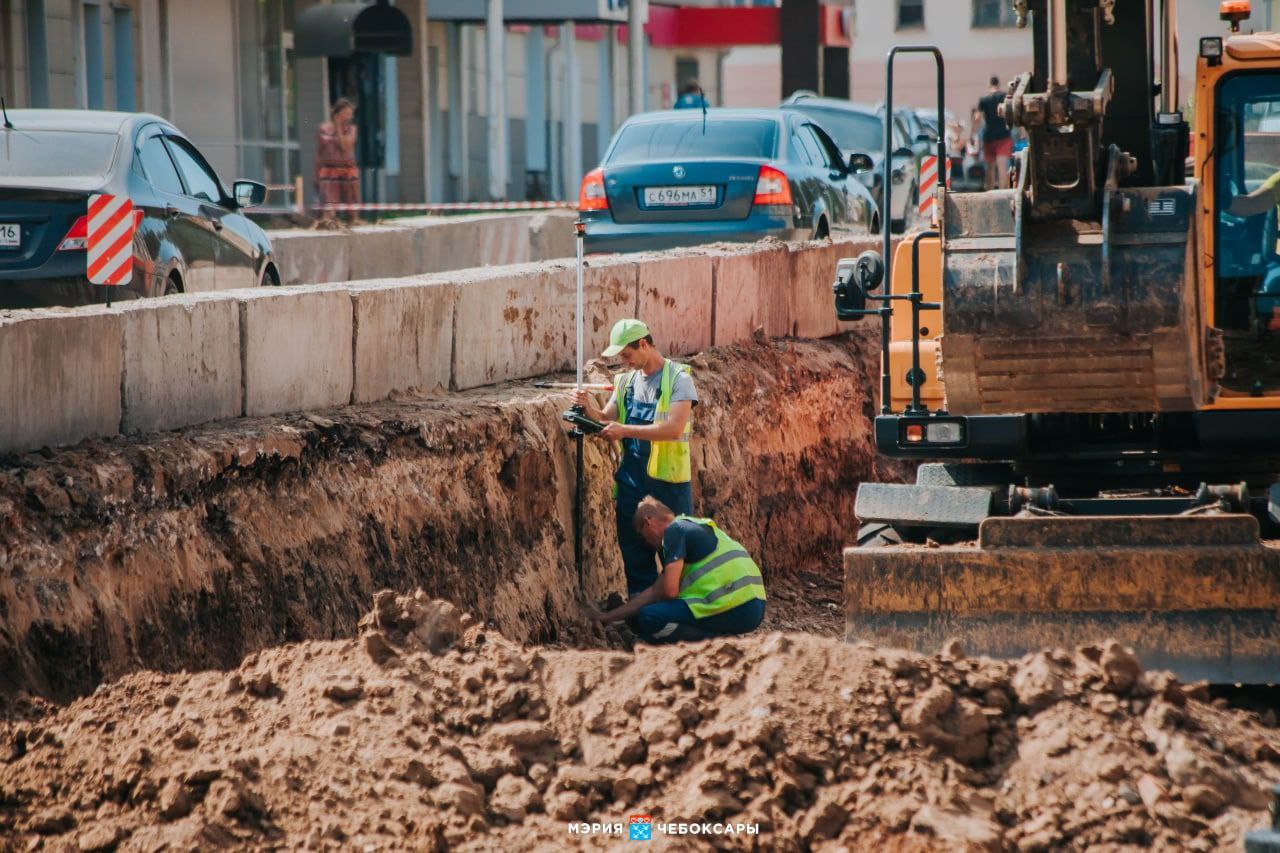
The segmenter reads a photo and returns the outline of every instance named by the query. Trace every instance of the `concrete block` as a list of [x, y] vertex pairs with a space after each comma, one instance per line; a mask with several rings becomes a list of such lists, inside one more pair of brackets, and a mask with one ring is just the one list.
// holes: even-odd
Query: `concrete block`
[[342, 231], [307, 231], [295, 230], [271, 232], [270, 237], [283, 285], [316, 284], [347, 281], [352, 279], [349, 235]]
[[448, 389], [451, 377], [454, 315], [459, 287], [451, 282], [424, 277], [419, 279], [363, 283], [351, 286], [354, 315], [354, 376], [353, 401], [358, 403], [382, 400], [397, 392]]
[[279, 288], [234, 291], [240, 310], [243, 369], [244, 415], [254, 416], [344, 405], [350, 402], [353, 384], [353, 312], [351, 295], [345, 285], [321, 285], [302, 288]]
[[95, 306], [75, 309], [53, 309], [0, 314], [0, 441], [0, 452], [17, 451], [50, 445], [74, 443], [88, 437], [115, 435], [119, 430], [121, 411], [122, 335], [119, 309]]
[[407, 228], [383, 226], [357, 226], [346, 237], [350, 258], [348, 278], [334, 281], [359, 281], [411, 276], [435, 271], [423, 267], [421, 252], [422, 233], [427, 229], [419, 227]]
[[122, 432], [130, 433], [163, 430], [239, 416], [242, 408], [242, 369], [240, 345], [240, 307], [233, 295], [211, 293], [174, 296], [161, 300], [138, 300], [121, 306], [124, 361]]
[[[573, 369], [575, 356], [575, 273], [571, 262], [547, 262], [509, 267], [467, 270], [454, 279], [459, 285], [455, 325], [453, 384], [459, 390]], [[610, 258], [593, 260], [584, 275], [585, 360], [596, 356], [607, 344], [609, 331], [615, 320], [634, 315], [637, 307], [637, 267], [632, 261]]]
[[480, 252], [478, 265], [507, 265], [525, 263], [531, 261], [529, 228], [531, 217], [526, 214], [510, 216], [476, 217], [472, 220], [475, 231], [471, 237], [477, 244]]
[[659, 350], [668, 355], [686, 355], [699, 352], [710, 347], [712, 338], [712, 279], [713, 259], [703, 251], [633, 256], [638, 268], [638, 316], [648, 324]]
[[480, 265], [480, 239], [475, 227], [462, 218], [454, 219], [450, 218], [424, 226], [420, 235], [420, 267], [423, 272], [441, 272], [472, 268]]
[[845, 239], [834, 242], [820, 241], [791, 244], [792, 278], [790, 310], [791, 334], [798, 337], [813, 338], [829, 337], [855, 328], [855, 323], [842, 323], [836, 320], [831, 286], [834, 281], [836, 264], [840, 258], [855, 257], [868, 249], [880, 250], [881, 244], [874, 236], [862, 238]]
[[530, 254], [529, 260], [534, 261], [575, 257], [576, 253], [575, 238], [573, 224], [577, 217], [576, 212], [567, 210], [554, 210], [534, 214], [530, 217], [529, 226]]
[[790, 333], [789, 315], [791, 279], [791, 256], [786, 245], [774, 243], [720, 251], [712, 256], [714, 288], [714, 316], [713, 345], [719, 346], [745, 342], [750, 339], [755, 328], [763, 327], [769, 336], [784, 336]]

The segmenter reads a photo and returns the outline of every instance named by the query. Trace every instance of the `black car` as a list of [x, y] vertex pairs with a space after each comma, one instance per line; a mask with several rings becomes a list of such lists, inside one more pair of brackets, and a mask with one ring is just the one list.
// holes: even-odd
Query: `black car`
[[[793, 94], [782, 103], [781, 108], [801, 113], [818, 123], [829, 132], [846, 157], [854, 153], [868, 154], [873, 162], [873, 168], [858, 175], [871, 192], [882, 212], [884, 207], [881, 163], [883, 159], [885, 122], [883, 109], [851, 103], [843, 100], [820, 97], [805, 90]], [[918, 153], [903, 121], [899, 118], [891, 122], [891, 139], [893, 147], [891, 154], [892, 208], [890, 222], [893, 232], [901, 233], [915, 214], [918, 202], [919, 174]]]
[[134, 270], [130, 285], [111, 288], [113, 300], [280, 283], [268, 237], [241, 212], [263, 201], [266, 187], [253, 181], [237, 181], [229, 194], [211, 167], [191, 142], [173, 125], [154, 115], [99, 111], [34, 109], [8, 111], [8, 122], [0, 126], [0, 308], [18, 308], [105, 302], [108, 288], [88, 283], [86, 252], [88, 197], [96, 193], [130, 197], [139, 220], [134, 240]]

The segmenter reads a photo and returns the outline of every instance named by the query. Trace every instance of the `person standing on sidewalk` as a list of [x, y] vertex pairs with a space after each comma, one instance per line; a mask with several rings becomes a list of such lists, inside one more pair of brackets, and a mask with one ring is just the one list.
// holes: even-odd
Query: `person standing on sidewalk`
[[[354, 104], [346, 98], [340, 98], [332, 104], [330, 112], [331, 121], [321, 124], [317, 133], [316, 166], [316, 186], [321, 205], [348, 204], [360, 204], [359, 171], [355, 156], [357, 132], [354, 122]], [[358, 211], [350, 211], [349, 216], [353, 223], [358, 219]], [[329, 219], [333, 217], [333, 210], [325, 210], [322, 218]]]
[[983, 158], [986, 166], [986, 189], [1006, 189], [1009, 185], [1009, 166], [1013, 151], [1013, 140], [1009, 127], [999, 113], [999, 108], [1006, 96], [999, 90], [999, 78], [991, 76], [988, 93], [979, 100], [974, 115], [975, 133], [981, 132]]
[[622, 319], [615, 324], [610, 334], [610, 345], [601, 354], [607, 359], [619, 358], [624, 369], [614, 377], [614, 392], [603, 409], [596, 408], [587, 391], [575, 391], [575, 400], [590, 418], [607, 423], [598, 437], [621, 442], [620, 464], [615, 475], [615, 512], [618, 541], [625, 571], [629, 598], [653, 586], [657, 579], [657, 548], [645, 540], [635, 527], [635, 511], [645, 496], [653, 496], [680, 515], [692, 515], [690, 440], [692, 410], [698, 401], [689, 366], [666, 359], [656, 347], [648, 327], [638, 319]]

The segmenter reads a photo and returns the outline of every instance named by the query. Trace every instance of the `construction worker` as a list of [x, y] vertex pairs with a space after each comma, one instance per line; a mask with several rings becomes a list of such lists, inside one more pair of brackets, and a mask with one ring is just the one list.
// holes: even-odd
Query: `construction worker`
[[650, 494], [684, 515], [692, 512], [690, 447], [691, 413], [698, 400], [689, 367], [664, 358], [655, 345], [647, 326], [638, 319], [623, 319], [614, 324], [604, 358], [619, 358], [625, 369], [614, 377], [614, 391], [603, 410], [596, 408], [586, 391], [575, 392], [575, 401], [591, 419], [607, 423], [599, 437], [622, 442], [620, 460], [615, 476], [615, 514], [619, 548], [623, 560], [629, 597], [653, 585], [657, 578], [656, 550], [635, 531], [634, 514], [641, 500]]
[[606, 613], [592, 614], [598, 622], [626, 621], [639, 638], [652, 643], [688, 641], [748, 633], [758, 627], [764, 618], [766, 595], [761, 572], [746, 550], [709, 519], [674, 514], [668, 506], [650, 496], [639, 503], [634, 516], [635, 531], [651, 546], [660, 550], [664, 571], [652, 586], [631, 597], [627, 603]]

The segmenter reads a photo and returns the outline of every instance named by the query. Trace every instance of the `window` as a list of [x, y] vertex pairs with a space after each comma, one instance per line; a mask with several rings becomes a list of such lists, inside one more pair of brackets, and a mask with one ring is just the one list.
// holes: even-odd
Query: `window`
[[1011, 27], [1016, 26], [1016, 16], [1013, 10], [1011, 0], [972, 0], [972, 28], [988, 28]]
[[686, 120], [675, 115], [659, 119], [628, 124], [620, 131], [609, 158], [611, 165], [656, 160], [710, 158], [771, 158], [776, 150], [777, 126], [776, 121], [764, 119], [705, 119], [701, 114]]
[[101, 109], [105, 108], [104, 91], [104, 79], [105, 75], [104, 58], [102, 9], [98, 2], [84, 2], [83, 7], [83, 43], [85, 95], [85, 105], [90, 109]]
[[44, 0], [26, 0], [25, 15], [28, 68], [29, 100], [30, 106], [40, 108], [50, 107], [50, 97], [47, 26]]
[[789, 147], [791, 152], [790, 160], [798, 164], [802, 164], [815, 165], [815, 164], [800, 134], [801, 125], [797, 125], [792, 127], [789, 140]]
[[221, 202], [223, 194], [218, 179], [202, 160], [187, 143], [174, 137], [165, 137], [168, 148], [187, 187], [187, 195], [213, 203]]
[[897, 30], [924, 28], [924, 0], [896, 0], [897, 8]]
[[811, 160], [815, 166], [830, 168], [831, 164], [828, 153], [810, 125], [806, 124], [801, 127], [799, 131], [801, 139], [810, 153]]
[[130, 112], [136, 110], [134, 59], [133, 20], [131, 8], [118, 6], [112, 8], [113, 22], [112, 26], [115, 93], [115, 110]]
[[176, 169], [159, 135], [153, 135], [145, 140], [138, 152], [138, 156], [145, 176], [154, 187], [165, 192], [182, 196], [184, 189]]

